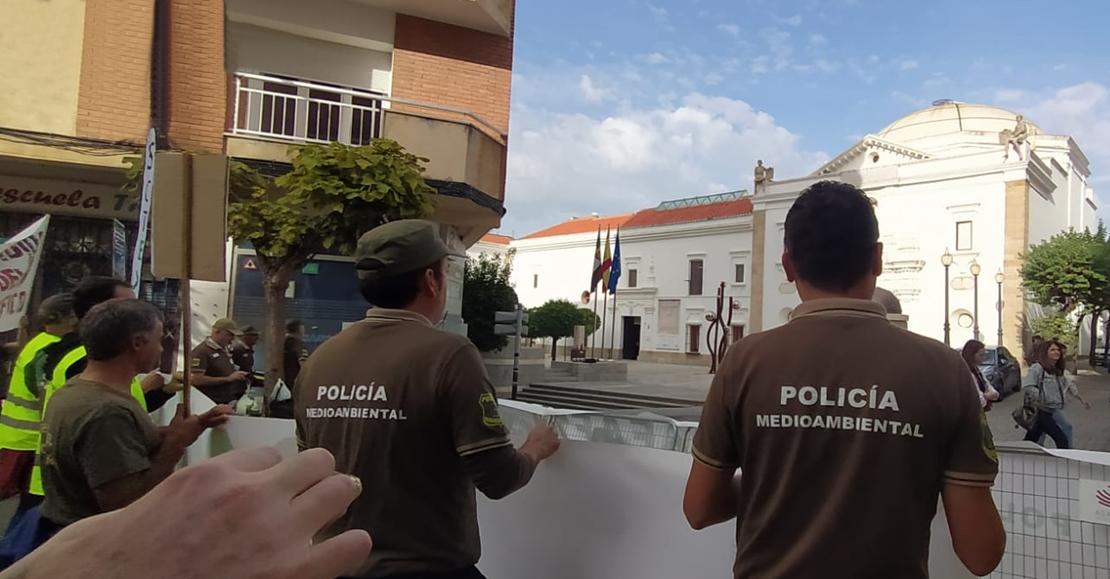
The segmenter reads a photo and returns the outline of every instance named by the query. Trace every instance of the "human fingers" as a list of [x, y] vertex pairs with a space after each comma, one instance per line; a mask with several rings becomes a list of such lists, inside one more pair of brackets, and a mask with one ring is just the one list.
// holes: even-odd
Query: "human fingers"
[[302, 568], [297, 570], [295, 574], [290, 574], [289, 578], [304, 579], [328, 579], [355, 572], [364, 564], [372, 549], [372, 539], [366, 531], [359, 529], [354, 529], [312, 546]]
[[241, 472], [261, 472], [276, 466], [282, 462], [282, 457], [280, 453], [275, 447], [264, 446], [250, 448], [238, 449], [222, 454], [208, 460], [208, 464], [220, 466], [227, 466], [234, 470]]
[[314, 533], [343, 514], [362, 491], [361, 481], [356, 477], [336, 473], [315, 484], [293, 499], [291, 503], [294, 518], [298, 527], [308, 532]]
[[273, 479], [278, 486], [292, 497], [296, 497], [314, 485], [335, 473], [335, 460], [333, 455], [324, 448], [312, 448], [299, 453], [276, 466], [273, 470]]

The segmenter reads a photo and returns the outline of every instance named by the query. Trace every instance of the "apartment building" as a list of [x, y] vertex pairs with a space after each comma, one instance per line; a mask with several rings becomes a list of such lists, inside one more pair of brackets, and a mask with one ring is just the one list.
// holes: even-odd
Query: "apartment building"
[[[0, 236], [10, 235], [45, 212], [54, 215], [39, 296], [62, 290], [87, 274], [111, 274], [113, 242], [124, 231], [128, 247], [134, 247], [138, 199], [120, 190], [126, 175], [125, 157], [139, 155], [150, 127], [156, 130], [160, 148], [225, 153], [272, 175], [287, 170], [289, 144], [336, 141], [358, 145], [376, 137], [392, 138], [428, 161], [426, 179], [441, 193], [433, 219], [442, 225], [444, 238], [462, 250], [499, 225], [504, 211], [504, 185], [513, 43], [514, 0], [62, 0], [6, 0], [0, 24], [0, 190]], [[291, 315], [307, 315], [313, 286], [328, 287], [327, 267], [308, 268], [291, 293]], [[250, 288], [233, 287], [232, 309], [241, 308], [247, 317], [256, 314]], [[326, 296], [326, 317], [335, 318], [352, 308], [344, 296]], [[459, 287], [448, 320], [460, 326], [461, 267], [452, 283]], [[248, 273], [249, 249], [232, 262]]]

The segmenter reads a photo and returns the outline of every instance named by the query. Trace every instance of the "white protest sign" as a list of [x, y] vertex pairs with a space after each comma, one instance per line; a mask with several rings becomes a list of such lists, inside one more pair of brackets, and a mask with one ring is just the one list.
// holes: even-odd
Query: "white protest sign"
[[29, 303], [39, 260], [43, 251], [50, 216], [46, 215], [4, 243], [0, 245], [0, 331], [10, 331], [18, 328], [21, 317], [25, 315]]
[[157, 145], [155, 128], [151, 128], [149, 132], [145, 150], [144, 168], [138, 227], [135, 251], [132, 262], [130, 283], [134, 292], [138, 297], [141, 281], [143, 256], [147, 239], [154, 181], [154, 164]]

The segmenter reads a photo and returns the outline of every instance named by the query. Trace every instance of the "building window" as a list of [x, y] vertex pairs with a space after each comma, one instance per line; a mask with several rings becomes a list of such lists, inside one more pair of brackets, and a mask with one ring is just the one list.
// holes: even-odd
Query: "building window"
[[962, 221], [956, 223], [956, 239], [955, 243], [956, 251], [971, 251], [973, 247], [972, 221]]
[[688, 295], [695, 296], [700, 296], [703, 292], [703, 261], [699, 259], [689, 261]]
[[628, 271], [627, 284], [629, 288], [634, 288], [638, 287], [638, 269], [629, 269]]
[[745, 264], [739, 263], [734, 265], [734, 283], [739, 283], [737, 284], [745, 283], [746, 271]]
[[701, 325], [695, 324], [688, 325], [688, 353], [700, 353], [700, 337]]
[[534, 274], [533, 277], [533, 288], [538, 288], [538, 274]]

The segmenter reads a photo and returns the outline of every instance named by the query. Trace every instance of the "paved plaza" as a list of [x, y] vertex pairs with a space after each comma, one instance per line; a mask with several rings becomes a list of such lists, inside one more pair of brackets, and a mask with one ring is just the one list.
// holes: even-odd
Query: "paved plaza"
[[[628, 382], [583, 383], [579, 386], [606, 391], [684, 399], [699, 403], [704, 400], [712, 378], [706, 367], [640, 362], [629, 362], [628, 367]], [[1092, 410], [1086, 410], [1077, 402], [1071, 401], [1067, 409], [1068, 416], [1074, 427], [1075, 446], [1079, 449], [1110, 452], [1110, 376], [1101, 368], [1096, 372], [1084, 368], [1076, 378], [1081, 395], [1092, 405]], [[1009, 396], [987, 414], [996, 442], [1021, 441], [1026, 432], [1016, 427], [1009, 413], [1021, 402], [1021, 394]], [[691, 410], [683, 413], [665, 413], [679, 419], [696, 419], [698, 412]], [[1049, 438], [1045, 445], [1053, 446]]]

